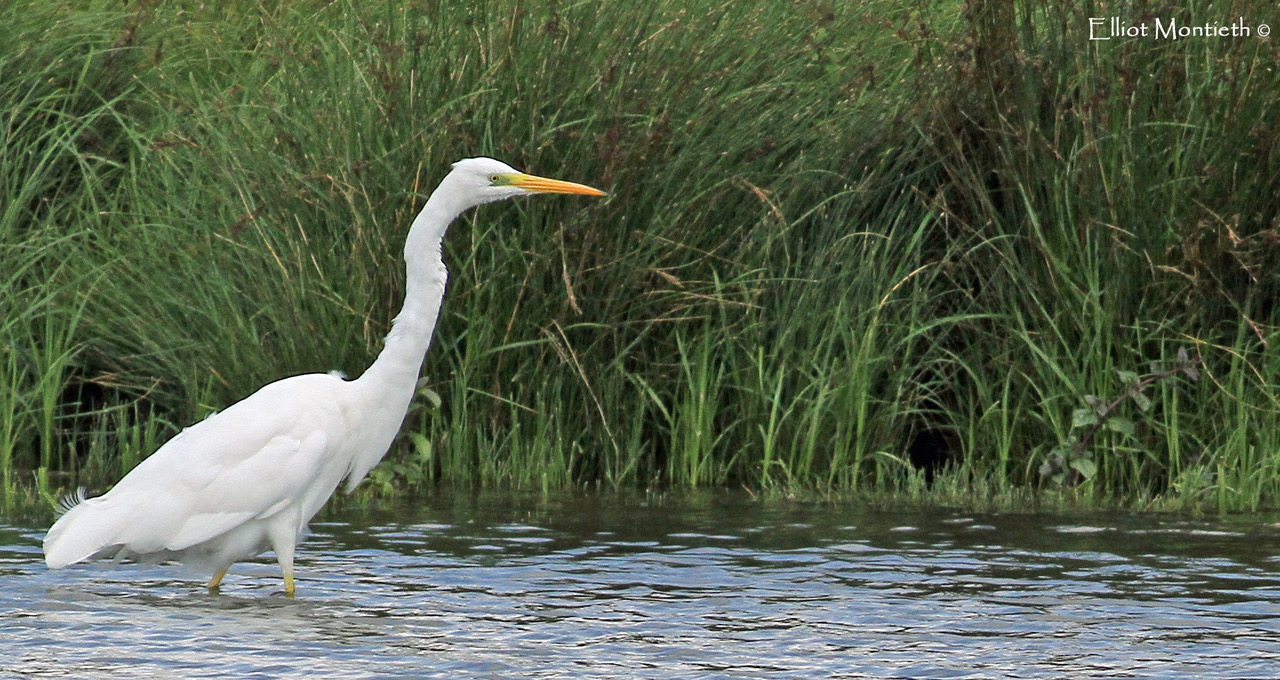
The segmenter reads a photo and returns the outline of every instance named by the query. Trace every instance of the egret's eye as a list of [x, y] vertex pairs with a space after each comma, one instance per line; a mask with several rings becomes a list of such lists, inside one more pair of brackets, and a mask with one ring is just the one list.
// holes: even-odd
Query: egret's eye
[[490, 180], [491, 184], [497, 185], [502, 183], [502, 175], [495, 174], [490, 176]]

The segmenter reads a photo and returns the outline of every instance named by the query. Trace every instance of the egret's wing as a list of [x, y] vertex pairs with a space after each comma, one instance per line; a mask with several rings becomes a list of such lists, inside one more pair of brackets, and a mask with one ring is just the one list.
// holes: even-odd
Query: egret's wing
[[343, 381], [332, 376], [307, 375], [272, 383], [230, 408], [184, 430], [147, 458], [105, 495], [79, 503], [53, 525], [45, 539], [46, 560], [51, 566], [84, 560], [111, 546], [126, 546], [132, 553], [144, 554], [164, 550], [181, 550], [214, 538], [252, 519], [267, 518], [304, 494], [323, 470], [332, 427], [341, 427], [341, 415], [334, 390]]
[[329, 414], [310, 409], [266, 408], [278, 405], [275, 400], [263, 399], [255, 403], [249, 399], [192, 427], [144, 462], [158, 461], [145, 471], [141, 465], [107, 495], [111, 497], [128, 495], [133, 506], [151, 516], [161, 512], [165, 519], [140, 525], [137, 532], [125, 531], [131, 542], [152, 543], [151, 536], [163, 535], [162, 543], [152, 549], [181, 550], [218, 536], [250, 520], [270, 517], [293, 501], [298, 501], [319, 475], [329, 440], [326, 427], [333, 425]]
[[163, 547], [167, 550], [176, 551], [183, 550], [212, 539], [232, 530], [253, 518], [252, 513], [240, 512], [242, 513], [205, 513], [188, 518], [181, 526], [176, 533], [168, 538]]
[[167, 550], [182, 550], [214, 538], [251, 520], [270, 518], [291, 504], [300, 502], [311, 482], [317, 477], [320, 464], [323, 460], [328, 438], [323, 431], [312, 431], [299, 437], [275, 436], [255, 455], [220, 468], [212, 475], [205, 474], [185, 485], [187, 500], [181, 523], [168, 538], [164, 546]]

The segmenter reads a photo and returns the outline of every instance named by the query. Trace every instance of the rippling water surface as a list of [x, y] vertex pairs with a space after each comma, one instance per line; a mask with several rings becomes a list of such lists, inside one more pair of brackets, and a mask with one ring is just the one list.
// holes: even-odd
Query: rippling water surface
[[235, 567], [217, 596], [175, 565], [93, 565], [48, 572], [38, 550], [44, 527], [0, 525], [0, 677], [139, 678], [1028, 678], [1280, 678], [1280, 529], [1275, 517], [1203, 521], [1147, 515], [979, 515], [948, 511], [875, 512], [827, 504], [757, 503], [738, 495], [718, 494], [677, 499], [623, 496], [533, 498], [441, 496], [395, 510], [332, 512], [299, 551], [297, 599], [286, 600], [271, 556]]

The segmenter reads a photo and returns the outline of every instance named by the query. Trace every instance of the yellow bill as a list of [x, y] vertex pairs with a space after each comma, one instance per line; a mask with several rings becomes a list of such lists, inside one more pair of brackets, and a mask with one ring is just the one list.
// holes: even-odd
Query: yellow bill
[[509, 185], [518, 187], [532, 193], [545, 193], [574, 194], [600, 196], [606, 196], [605, 192], [596, 189], [582, 184], [552, 179], [521, 173], [513, 173], [503, 177]]

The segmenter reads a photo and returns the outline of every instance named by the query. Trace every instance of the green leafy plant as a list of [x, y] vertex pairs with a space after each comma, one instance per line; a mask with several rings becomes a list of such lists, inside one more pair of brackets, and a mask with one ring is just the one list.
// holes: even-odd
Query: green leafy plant
[[1051, 450], [1039, 470], [1041, 477], [1056, 486], [1071, 486], [1091, 480], [1097, 473], [1098, 467], [1090, 447], [1096, 435], [1104, 428], [1129, 441], [1137, 441], [1137, 426], [1134, 419], [1118, 415], [1118, 409], [1126, 402], [1131, 402], [1141, 415], [1150, 414], [1154, 401], [1145, 393], [1146, 388], [1181, 375], [1193, 383], [1199, 379], [1198, 367], [1203, 362], [1199, 356], [1193, 356], [1184, 348], [1180, 348], [1173, 366], [1162, 368], [1154, 361], [1150, 366], [1150, 373], [1145, 376], [1126, 370], [1116, 370], [1117, 375], [1127, 386], [1119, 396], [1109, 400], [1093, 395], [1084, 395], [1085, 406], [1072, 411], [1070, 432], [1066, 439]]

